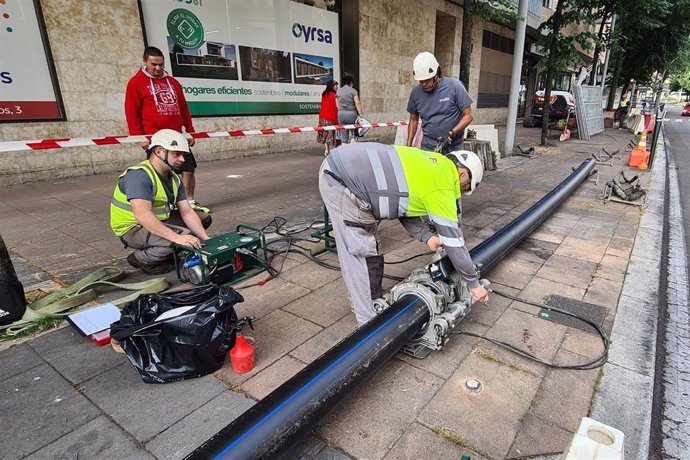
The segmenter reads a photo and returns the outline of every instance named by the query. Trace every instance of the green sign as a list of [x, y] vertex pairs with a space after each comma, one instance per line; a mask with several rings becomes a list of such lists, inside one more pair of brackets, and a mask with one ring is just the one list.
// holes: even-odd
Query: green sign
[[167, 30], [172, 40], [178, 45], [183, 48], [192, 49], [198, 48], [204, 41], [204, 30], [201, 22], [196, 15], [185, 9], [175, 9], [168, 14], [167, 21]]

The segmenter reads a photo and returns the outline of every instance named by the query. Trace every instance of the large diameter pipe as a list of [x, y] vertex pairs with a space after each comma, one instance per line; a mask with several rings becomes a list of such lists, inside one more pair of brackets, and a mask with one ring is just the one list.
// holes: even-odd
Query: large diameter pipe
[[518, 245], [553, 213], [574, 191], [590, 174], [595, 165], [595, 160], [591, 158], [582, 163], [569, 177], [517, 218], [497, 232], [488, 239], [476, 246], [470, 253], [473, 261], [483, 274], [492, 269], [504, 256]]
[[[319, 421], [351, 392], [384, 364], [424, 327], [429, 319], [429, 309], [421, 299], [412, 294], [401, 298], [385, 311], [351, 334], [224, 428], [189, 455], [188, 459], [242, 459], [279, 457], [286, 453], [314, 428]], [[594, 165], [594, 159], [584, 162], [565, 180], [541, 200], [512, 222], [470, 252], [475, 264], [481, 264], [483, 274], [497, 264], [500, 259], [525, 238], [567, 198], [588, 175]]]
[[344, 399], [350, 392], [391, 358], [400, 348], [420, 331], [429, 317], [428, 307], [419, 297], [409, 295], [403, 297], [393, 306], [346, 338], [255, 405], [193, 452], [188, 458], [215, 458], [232, 459], [275, 458], [297, 444], [330, 410]]

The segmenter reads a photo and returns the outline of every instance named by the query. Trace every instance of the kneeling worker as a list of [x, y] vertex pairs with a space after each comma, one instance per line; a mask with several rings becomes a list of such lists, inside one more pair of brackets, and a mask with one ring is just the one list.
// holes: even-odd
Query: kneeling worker
[[[338, 255], [342, 274], [357, 321], [360, 327], [375, 316], [372, 299], [382, 297], [383, 259], [379, 242], [378, 221], [398, 219], [410, 234], [433, 250], [444, 247], [455, 269], [467, 283], [476, 301], [488, 302], [488, 292], [479, 282], [479, 277], [465, 244], [459, 221], [461, 210], [461, 191], [469, 195], [483, 179], [483, 168], [478, 155], [468, 151], [459, 151], [444, 155], [414, 148], [373, 143], [346, 144], [333, 150], [323, 163], [319, 175], [319, 189], [334, 228]], [[428, 216], [439, 235], [434, 234], [428, 225], [421, 217]]]
[[189, 153], [189, 144], [181, 133], [168, 129], [162, 129], [152, 136], [147, 160], [129, 168], [119, 177], [110, 206], [110, 225], [113, 232], [118, 236], [125, 246], [137, 249], [126, 258], [129, 264], [149, 274], [163, 274], [172, 270], [172, 243], [200, 249], [202, 245], [201, 241], [210, 238], [205, 229], [209, 227], [212, 220], [210, 215], [192, 209], [189, 204], [179, 175], [179, 169], [185, 161], [185, 154]]

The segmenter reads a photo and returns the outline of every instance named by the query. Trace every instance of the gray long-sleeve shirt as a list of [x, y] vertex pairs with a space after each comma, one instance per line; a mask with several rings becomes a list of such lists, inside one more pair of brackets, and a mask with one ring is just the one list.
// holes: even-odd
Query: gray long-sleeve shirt
[[344, 145], [333, 150], [327, 158], [328, 168], [356, 196], [371, 208], [374, 217], [380, 220], [398, 219], [411, 235], [424, 243], [433, 235], [430, 225], [421, 218], [428, 217], [435, 229], [454, 267], [471, 288], [478, 286], [478, 275], [467, 249], [459, 223], [461, 212], [459, 176], [456, 165], [443, 155], [408, 147], [386, 145], [375, 143], [357, 143]]

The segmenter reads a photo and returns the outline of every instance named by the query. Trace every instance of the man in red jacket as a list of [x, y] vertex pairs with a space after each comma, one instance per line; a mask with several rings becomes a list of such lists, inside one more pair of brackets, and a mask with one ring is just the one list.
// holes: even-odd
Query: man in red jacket
[[[182, 133], [183, 128], [189, 133], [194, 132], [191, 116], [182, 87], [176, 79], [168, 75], [164, 68], [164, 56], [160, 49], [149, 46], [144, 51], [142, 68], [129, 80], [126, 91], [125, 104], [125, 112], [130, 135], [151, 135], [162, 129], [172, 129]], [[203, 212], [211, 211], [194, 200], [195, 185], [195, 178], [194, 173], [197, 165], [191, 150], [186, 156], [181, 169], [182, 179], [190, 206], [194, 209]], [[191, 137], [188, 141], [190, 148], [195, 144], [195, 139]], [[146, 150], [150, 142], [143, 142], [140, 146]]]

